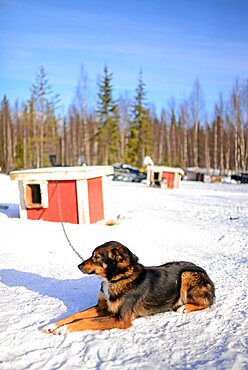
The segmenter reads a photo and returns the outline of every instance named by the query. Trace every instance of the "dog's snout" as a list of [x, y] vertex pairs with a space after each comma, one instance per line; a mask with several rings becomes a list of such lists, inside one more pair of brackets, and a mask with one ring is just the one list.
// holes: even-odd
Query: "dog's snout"
[[91, 259], [87, 259], [89, 260], [84, 261], [78, 265], [78, 267], [82, 272], [86, 274], [91, 274], [95, 272], [93, 271], [92, 266]]
[[88, 272], [85, 268], [85, 262], [83, 262], [79, 264], [78, 267], [80, 270], [81, 271], [84, 273], [88, 273]]
[[78, 267], [81, 271], [83, 264], [83, 262], [79, 264]]

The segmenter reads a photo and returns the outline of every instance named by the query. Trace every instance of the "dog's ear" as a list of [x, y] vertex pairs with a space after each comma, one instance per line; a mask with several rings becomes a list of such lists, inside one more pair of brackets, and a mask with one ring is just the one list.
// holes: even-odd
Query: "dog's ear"
[[131, 264], [135, 265], [138, 261], [138, 257], [134, 254], [131, 252], [130, 254], [130, 258]]
[[110, 253], [110, 258], [118, 262], [122, 262], [125, 258], [125, 254], [120, 250], [117, 248], [113, 249]]
[[127, 260], [128, 257], [131, 265], [135, 265], [137, 263], [138, 259], [138, 257], [129, 250], [126, 248], [127, 249], [123, 251], [117, 250], [116, 251], [115, 255], [114, 253], [114, 258], [117, 262], [121, 262]]
[[117, 262], [121, 262], [125, 259], [124, 256], [119, 253], [116, 255], [115, 254], [115, 259]]

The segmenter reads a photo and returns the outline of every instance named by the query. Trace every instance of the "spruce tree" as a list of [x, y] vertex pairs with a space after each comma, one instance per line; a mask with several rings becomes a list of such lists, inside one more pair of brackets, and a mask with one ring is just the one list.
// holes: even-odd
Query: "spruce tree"
[[142, 70], [139, 76], [138, 85], [132, 109], [129, 130], [128, 146], [126, 158], [127, 162], [134, 165], [141, 165], [143, 158], [147, 155], [152, 155], [151, 151], [152, 129], [151, 121], [149, 116], [149, 112], [146, 106], [145, 102], [146, 98], [145, 85], [142, 78]]
[[99, 89], [98, 96], [98, 107], [97, 111], [98, 119], [98, 152], [99, 164], [103, 164], [105, 165], [112, 164], [117, 161], [118, 161], [120, 153], [120, 135], [118, 119], [118, 107], [117, 102], [113, 100], [113, 96], [112, 75], [109, 71], [107, 65], [105, 65], [103, 75], [98, 85]]

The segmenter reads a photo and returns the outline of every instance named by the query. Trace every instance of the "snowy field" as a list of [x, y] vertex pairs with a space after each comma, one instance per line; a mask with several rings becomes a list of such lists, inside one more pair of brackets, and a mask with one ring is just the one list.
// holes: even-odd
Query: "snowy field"
[[239, 370], [248, 368], [248, 295], [247, 291], [248, 263], [248, 185], [211, 184], [182, 182], [179, 189], [171, 190], [148, 188], [142, 184], [110, 182], [109, 218], [120, 214], [126, 218], [117, 226], [65, 224], [69, 238], [76, 249], [87, 259], [95, 247], [107, 241], [116, 240], [130, 248], [144, 265], [155, 265], [177, 260], [189, 260], [205, 268], [216, 287], [216, 303], [209, 309], [188, 314], [167, 313], [135, 320], [132, 328], [125, 330], [75, 332], [64, 336], [46, 335], [38, 330], [46, 324], [96, 303], [100, 283], [97, 277], [83, 275], [76, 266], [81, 262], [70, 248], [59, 223], [19, 220], [18, 215], [18, 191], [17, 184], [4, 175], [0, 175], [0, 241], [1, 249], [0, 316], [0, 370], [55, 370], [94, 369], [109, 370], [198, 369]]

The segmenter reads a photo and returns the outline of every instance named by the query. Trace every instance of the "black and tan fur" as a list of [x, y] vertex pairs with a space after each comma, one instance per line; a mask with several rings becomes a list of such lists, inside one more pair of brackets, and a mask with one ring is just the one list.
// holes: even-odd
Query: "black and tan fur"
[[208, 276], [205, 270], [190, 262], [173, 262], [153, 267], [146, 267], [139, 263], [137, 258], [128, 248], [116, 241], [110, 241], [96, 248], [90, 258], [78, 266], [83, 273], [90, 274], [95, 274], [102, 278], [102, 282], [97, 305], [44, 327], [42, 331], [46, 333], [63, 334], [76, 331], [89, 330], [103, 330], [115, 328], [124, 329], [129, 328], [135, 318], [171, 311], [176, 311], [184, 313], [200, 310], [210, 307], [213, 303], [215, 295], [214, 285]]

